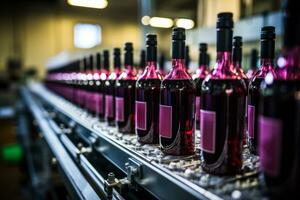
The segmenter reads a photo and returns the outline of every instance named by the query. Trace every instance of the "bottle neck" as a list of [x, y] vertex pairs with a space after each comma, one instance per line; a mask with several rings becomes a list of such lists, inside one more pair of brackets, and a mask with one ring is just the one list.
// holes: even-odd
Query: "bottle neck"
[[217, 69], [221, 72], [224, 73], [226, 73], [231, 70], [232, 64], [232, 37], [233, 33], [232, 29], [226, 28], [218, 28], [217, 31], [217, 65], [214, 67]]
[[146, 49], [147, 53], [146, 56], [146, 60], [147, 64], [146, 65], [148, 70], [154, 70], [155, 72], [157, 65], [157, 46], [155, 45], [147, 45]]
[[232, 61], [233, 66], [236, 68], [241, 68], [241, 61], [237, 60], [239, 61]]
[[110, 67], [109, 59], [107, 58], [105, 58], [104, 61], [103, 66], [104, 64], [104, 69], [109, 71]]
[[133, 70], [133, 65], [131, 64], [127, 64], [129, 65], [125, 65], [125, 69], [131, 71]]
[[239, 68], [241, 67], [242, 57], [242, 48], [240, 47], [234, 47], [233, 50], [232, 58], [232, 62], [234, 66], [235, 67]]
[[173, 40], [172, 43], [172, 60], [184, 60], [185, 56], [185, 41], [183, 40]]
[[159, 79], [159, 77], [156, 71], [157, 66], [157, 62], [153, 61], [147, 61], [147, 66], [144, 71], [142, 75], [141, 75], [139, 79]]
[[185, 59], [172, 59], [172, 68], [174, 69], [181, 70], [185, 70]]
[[231, 52], [232, 50], [232, 41], [233, 33], [232, 29], [226, 28], [218, 28], [217, 31], [217, 52]]
[[157, 66], [157, 62], [155, 61], [147, 61], [147, 70], [150, 71], [154, 71], [155, 73]]
[[231, 58], [232, 58], [232, 54], [231, 51], [224, 51], [222, 52], [217, 52], [217, 66], [216, 64], [217, 69], [227, 70], [231, 70], [230, 69], [232, 63]]
[[272, 66], [273, 67], [274, 66], [274, 62], [273, 59], [269, 58], [261, 58], [260, 63], [261, 67], [268, 66]]
[[206, 66], [208, 63], [208, 56], [206, 52], [200, 52], [199, 55], [199, 64], [198, 62], [199, 67], [202, 66]]
[[200, 65], [199, 65], [198, 69], [203, 70], [207, 70], [207, 65], [203, 64], [202, 64]]
[[261, 40], [261, 59], [264, 60], [273, 60], [274, 58], [275, 41], [273, 39], [271, 40]]
[[124, 62], [126, 70], [127, 69], [132, 69], [133, 63], [133, 54], [130, 50], [130, 52], [125, 52], [125, 62]]

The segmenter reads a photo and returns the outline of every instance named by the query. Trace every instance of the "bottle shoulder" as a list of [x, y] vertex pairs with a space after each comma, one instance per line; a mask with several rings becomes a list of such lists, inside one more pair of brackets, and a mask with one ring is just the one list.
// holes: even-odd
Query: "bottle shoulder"
[[164, 79], [161, 83], [161, 88], [174, 88], [178, 89], [189, 88], [196, 89], [196, 85], [194, 81], [191, 79], [184, 79], [178, 80], [174, 79], [176, 80], [170, 79]]
[[161, 83], [161, 80], [159, 79], [140, 79], [136, 81], [136, 86], [137, 88], [152, 87], [160, 87]]
[[208, 76], [208, 77], [203, 80], [201, 88], [202, 92], [216, 91], [229, 93], [227, 92], [234, 92], [238, 91], [240, 93], [247, 93], [247, 89], [243, 79], [218, 79], [212, 78]]

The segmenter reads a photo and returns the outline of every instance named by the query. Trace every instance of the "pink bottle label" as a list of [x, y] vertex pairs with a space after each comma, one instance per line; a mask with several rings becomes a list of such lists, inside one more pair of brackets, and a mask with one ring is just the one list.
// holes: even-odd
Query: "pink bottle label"
[[196, 96], [196, 113], [195, 111], [196, 115], [196, 121], [199, 121], [200, 119], [200, 97], [198, 96]]
[[91, 102], [90, 109], [97, 113], [99, 112], [99, 98], [97, 93], [92, 93], [90, 97], [91, 101], [89, 102]]
[[105, 113], [104, 112], [103, 107], [104, 107], [103, 103], [104, 104], [103, 94], [102, 93], [98, 93], [98, 106], [99, 104], [98, 112], [101, 114]]
[[124, 120], [124, 98], [122, 97], [116, 97], [115, 101], [116, 105], [116, 121], [121, 122], [125, 121]]
[[281, 151], [282, 129], [282, 124], [281, 120], [273, 118], [261, 116], [260, 115], [258, 120], [259, 129], [258, 127], [259, 133], [259, 139], [260, 143], [259, 147], [259, 151], [261, 166], [262, 171], [263, 171], [270, 176], [275, 177], [279, 175], [280, 169]]
[[249, 138], [254, 138], [254, 130], [255, 114], [255, 106], [250, 105], [249, 104], [247, 108], [248, 116], [248, 134]]
[[160, 105], [159, 116], [159, 132], [160, 136], [167, 138], [172, 138], [172, 106]]
[[113, 117], [113, 96], [111, 95], [106, 95], [105, 98], [105, 116], [108, 117]]
[[91, 100], [91, 96], [92, 96], [90, 92], [86, 92], [85, 95], [85, 102], [86, 108], [91, 109], [93, 102], [92, 98]]
[[78, 98], [78, 104], [82, 104], [82, 90], [78, 90], [78, 95], [77, 100]]
[[216, 125], [216, 112], [212, 111], [202, 110], [201, 108], [200, 113], [200, 122], [201, 142], [201, 149], [206, 152], [211, 153], [215, 153]]
[[94, 93], [92, 97], [93, 98], [93, 102], [92, 109], [97, 113], [103, 114], [103, 94], [101, 93]]
[[135, 118], [137, 119], [135, 119], [136, 121], [135, 126], [136, 124], [136, 129], [142, 130], [146, 130], [147, 128], [147, 104], [146, 102], [136, 101], [135, 106], [136, 113]]

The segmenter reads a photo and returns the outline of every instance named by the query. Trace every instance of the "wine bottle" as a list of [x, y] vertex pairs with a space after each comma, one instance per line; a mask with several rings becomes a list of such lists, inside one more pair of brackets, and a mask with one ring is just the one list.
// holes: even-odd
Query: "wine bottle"
[[251, 79], [249, 84], [248, 97], [248, 104], [247, 108], [248, 116], [248, 145], [250, 152], [257, 155], [258, 135], [258, 114], [260, 94], [260, 86], [267, 74], [272, 74], [273, 77], [276, 77], [274, 66], [275, 39], [275, 27], [270, 26], [266, 26], [261, 29], [261, 65], [259, 69], [255, 75]]
[[240, 172], [242, 165], [242, 140], [244, 128], [245, 108], [246, 86], [242, 78], [235, 71], [232, 64], [232, 51], [233, 17], [232, 13], [218, 13], [217, 30], [217, 62], [213, 70], [207, 75], [202, 84], [201, 99], [200, 121], [201, 139], [201, 154], [202, 168], [209, 173], [222, 175], [227, 174], [235, 174]]
[[299, 12], [300, 6], [298, 1], [285, 1], [284, 8], [284, 23], [283, 48], [277, 61], [276, 78], [272, 73], [268, 73], [265, 77], [260, 89], [261, 97], [258, 121], [259, 147], [259, 151], [262, 174], [267, 187], [272, 195], [278, 198], [285, 198], [287, 194], [292, 195], [295, 199], [299, 198], [299, 154], [299, 133], [296, 126], [299, 126], [298, 111], [299, 113], [297, 99], [300, 89], [300, 73], [299, 69], [300, 63], [300, 46], [299, 33], [300, 21]]
[[175, 27], [172, 32], [172, 68], [171, 70], [162, 81], [160, 91], [159, 125], [160, 145], [162, 150], [165, 154], [176, 155], [189, 155], [194, 153], [194, 131], [195, 109], [195, 84], [190, 75], [187, 73], [185, 65], [185, 30], [182, 28]]
[[138, 78], [136, 85], [135, 118], [136, 116], [135, 125], [135, 131], [137, 135], [138, 141], [142, 143], [155, 144], [159, 144], [159, 96], [160, 92], [161, 76], [157, 70], [156, 72], [157, 64], [157, 39], [156, 35], [152, 34], [147, 34], [146, 39], [146, 56], [147, 66], [144, 71], [142, 75]]
[[117, 125], [119, 132], [124, 133], [135, 133], [135, 91], [136, 79], [136, 75], [133, 70], [133, 47], [132, 43], [127, 42], [124, 49], [125, 51], [125, 69], [120, 75], [117, 80], [116, 85], [116, 97], [115, 101], [116, 113], [116, 119]]
[[204, 79], [207, 75], [208, 73], [207, 69], [208, 65], [208, 59], [207, 48], [207, 44], [205, 43], [200, 43], [199, 48], [199, 56], [198, 60], [199, 60], [198, 66], [199, 66], [196, 72], [193, 76], [193, 78], [196, 84], [196, 103], [195, 101], [196, 107], [196, 112], [195, 116], [196, 124], [196, 129], [199, 130], [200, 128], [200, 105], [201, 91], [202, 83]]
[[108, 77], [105, 83], [105, 119], [109, 126], [114, 126], [115, 124], [115, 93], [116, 79], [119, 77], [120, 73], [121, 64], [120, 53], [120, 48], [114, 48], [113, 51], [113, 62], [114, 68], [113, 70]]

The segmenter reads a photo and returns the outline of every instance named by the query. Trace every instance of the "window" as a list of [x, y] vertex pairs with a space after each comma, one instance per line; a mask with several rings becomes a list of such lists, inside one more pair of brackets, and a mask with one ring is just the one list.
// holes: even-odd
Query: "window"
[[78, 48], [91, 48], [95, 46], [100, 44], [101, 42], [102, 37], [101, 36], [101, 28], [99, 25], [95, 24], [87, 24], [79, 23], [74, 26], [74, 46]]

